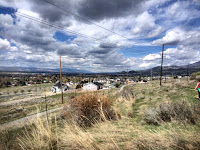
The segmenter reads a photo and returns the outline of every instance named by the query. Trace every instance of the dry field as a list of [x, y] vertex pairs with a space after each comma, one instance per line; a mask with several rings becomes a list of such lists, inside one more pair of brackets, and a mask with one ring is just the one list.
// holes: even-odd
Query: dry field
[[[48, 110], [60, 107], [62, 106], [60, 96], [60, 94], [55, 94], [50, 91], [51, 88], [53, 84], [49, 83], [51, 84], [43, 84], [37, 85], [37, 91], [36, 89], [36, 85], [26, 86], [14, 87], [4, 88], [0, 89], [1, 96], [0, 97], [0, 124], [2, 124], [8, 122], [25, 117], [35, 114], [39, 112], [43, 112], [46, 111], [46, 106]], [[67, 91], [67, 92], [64, 93], [64, 102], [65, 102], [72, 96], [77, 94], [73, 92], [71, 93]], [[15, 94], [14, 91], [18, 91]], [[9, 94], [6, 92], [9, 91]], [[45, 97], [46, 94], [46, 99]]]

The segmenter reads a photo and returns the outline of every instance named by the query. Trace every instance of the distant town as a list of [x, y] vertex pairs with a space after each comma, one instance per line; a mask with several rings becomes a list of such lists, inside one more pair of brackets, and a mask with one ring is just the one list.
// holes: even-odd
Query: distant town
[[[137, 76], [133, 77], [128, 74], [112, 75], [114, 74], [86, 74], [66, 75], [64, 74], [62, 78], [62, 82], [64, 89], [63, 87], [64, 90], [75, 89], [91, 90], [91, 91], [95, 90], [104, 89], [114, 88], [129, 83], [144, 83], [149, 82], [152, 80], [159, 80], [161, 76]], [[60, 91], [60, 75], [58, 74], [33, 73], [19, 73], [13, 74], [6, 73], [8, 74], [1, 74], [0, 77], [0, 88], [15, 86], [27, 86], [40, 84], [45, 83], [50, 83], [55, 84], [53, 89], [50, 90], [53, 92]], [[162, 78], [163, 81], [175, 79], [179, 79], [183, 78], [188, 79], [191, 77], [188, 75], [183, 75], [185, 76], [177, 75], [164, 75]], [[88, 88], [91, 86], [93, 89]], [[193, 75], [192, 78], [194, 78]]]

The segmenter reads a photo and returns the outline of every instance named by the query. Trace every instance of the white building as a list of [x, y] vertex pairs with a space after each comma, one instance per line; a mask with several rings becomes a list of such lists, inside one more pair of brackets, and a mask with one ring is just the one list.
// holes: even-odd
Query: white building
[[103, 88], [101, 83], [95, 82], [94, 83], [90, 82], [91, 83], [87, 83], [83, 85], [83, 90], [88, 91], [96, 91]]
[[[54, 93], [61, 92], [61, 86], [60, 82], [59, 82], [55, 84], [51, 89], [52, 92]], [[62, 90], [63, 92], [69, 89], [69, 87], [67, 85], [63, 84], [62, 85]]]

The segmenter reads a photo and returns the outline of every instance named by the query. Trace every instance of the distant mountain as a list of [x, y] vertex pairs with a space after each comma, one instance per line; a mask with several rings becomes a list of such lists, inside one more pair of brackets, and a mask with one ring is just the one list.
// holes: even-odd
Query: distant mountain
[[[38, 73], [59, 73], [60, 71], [60, 69], [58, 68], [54, 69], [44, 68], [28, 67], [10, 67], [0, 66], [0, 72], [23, 72]], [[62, 68], [62, 73], [91, 73], [91, 72], [83, 70], [74, 69], [70, 68]]]
[[[200, 61], [189, 65], [189, 68], [200, 68]], [[187, 67], [187, 66], [186, 65], [186, 67]]]
[[[192, 64], [181, 66], [163, 66], [163, 75], [186, 75], [191, 74], [195, 72], [200, 71], [200, 61]], [[35, 73], [59, 73], [60, 71], [60, 69], [59, 68], [53, 69], [45, 68], [27, 67], [8, 67], [0, 66], [0, 72], [16, 72]], [[151, 69], [147, 69], [145, 70], [141, 70], [137, 71], [133, 70], [129, 71], [128, 75], [131, 76], [150, 76], [151, 72]], [[91, 74], [93, 73], [85, 70], [81, 70], [69, 68], [62, 68], [62, 73], [77, 74], [82, 74], [80, 73], [87, 74]], [[117, 72], [97, 73], [96, 74], [108, 75], [119, 76], [124, 76], [128, 73], [125, 71], [121, 72]], [[160, 66], [159, 66], [152, 68], [153, 75], [156, 76], [160, 76]]]
[[[189, 75], [195, 72], [200, 71], [200, 61], [192, 64], [181, 66], [163, 66], [163, 75], [186, 75], [190, 74]], [[151, 72], [151, 69], [145, 69], [147, 70], [133, 71], [135, 70], [129, 71], [129, 76], [150, 76]], [[153, 75], [155, 76], [159, 76], [160, 74], [161, 67], [159, 66], [152, 68]], [[121, 72], [117, 74], [125, 74], [123, 75], [127, 74], [125, 72]]]

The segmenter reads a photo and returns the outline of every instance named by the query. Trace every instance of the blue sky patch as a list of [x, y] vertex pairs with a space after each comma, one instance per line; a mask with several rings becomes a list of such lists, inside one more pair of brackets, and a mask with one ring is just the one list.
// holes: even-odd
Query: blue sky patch
[[[145, 56], [149, 54], [158, 53], [162, 51], [162, 46], [134, 46], [130, 48], [125, 48], [120, 50], [119, 52], [124, 54], [124, 56], [128, 58], [129, 57], [140, 57]], [[164, 50], [165, 50], [169, 48], [175, 48], [175, 46], [171, 46], [165, 45]]]
[[54, 34], [53, 38], [60, 42], [64, 42], [68, 43], [68, 44], [76, 38], [76, 36], [72, 35], [68, 35], [62, 32], [58, 31]]
[[16, 12], [16, 10], [14, 8], [10, 7], [4, 7], [0, 6], [0, 14], [12, 14]]

